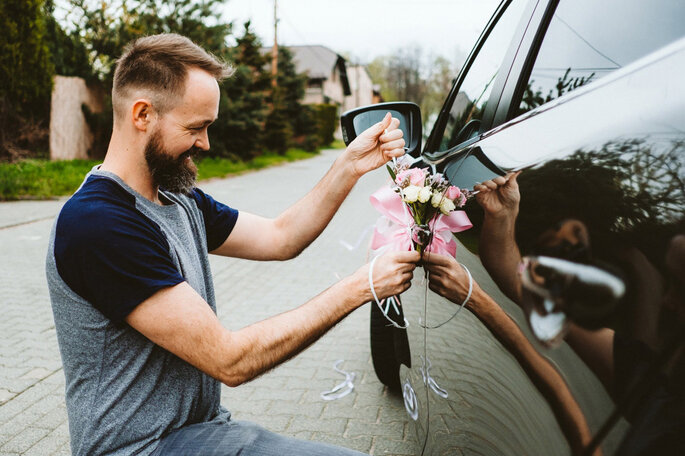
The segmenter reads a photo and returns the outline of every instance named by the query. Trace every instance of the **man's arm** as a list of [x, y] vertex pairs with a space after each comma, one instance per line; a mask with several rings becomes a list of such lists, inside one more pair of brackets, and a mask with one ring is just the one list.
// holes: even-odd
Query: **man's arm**
[[[236, 386], [252, 379], [297, 354], [316, 340], [353, 310], [372, 299], [368, 283], [368, 265], [365, 265], [351, 276], [337, 283], [300, 307], [256, 323], [237, 331], [230, 331], [224, 328], [209, 306], [186, 282], [161, 290], [135, 308], [126, 318], [127, 323], [153, 342], [183, 359], [197, 368], [229, 386]], [[374, 288], [380, 298], [401, 293], [409, 288], [415, 266], [419, 259], [418, 252], [393, 252], [380, 257], [374, 267]]]
[[399, 121], [387, 114], [383, 121], [371, 127], [357, 137], [339, 157], [319, 183], [305, 196], [275, 219], [266, 218], [243, 212], [239, 216], [235, 226], [226, 241], [211, 253], [228, 256], [259, 260], [283, 260], [295, 257], [317, 238], [328, 224], [361, 175], [382, 165], [393, 158], [404, 154], [404, 141], [402, 131], [398, 129]]
[[479, 255], [483, 264], [494, 281], [509, 298], [516, 302], [520, 302], [521, 296], [521, 286], [518, 274], [518, 266], [521, 260], [521, 255], [515, 240], [515, 223], [519, 208], [520, 196], [517, 181], [518, 172], [488, 181], [474, 187], [479, 192], [476, 196], [477, 201], [483, 208], [485, 213], [479, 246]]

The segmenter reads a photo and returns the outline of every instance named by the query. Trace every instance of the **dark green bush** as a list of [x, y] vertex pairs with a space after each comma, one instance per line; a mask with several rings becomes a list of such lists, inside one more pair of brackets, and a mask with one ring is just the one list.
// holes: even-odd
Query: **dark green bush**
[[1, 0], [0, 5], [0, 85], [0, 159], [11, 160], [27, 154], [33, 149], [42, 149], [46, 147], [47, 130], [54, 68], [47, 42], [43, 0]]
[[334, 142], [334, 136], [337, 126], [338, 117], [337, 113], [338, 109], [336, 105], [330, 104], [319, 104], [314, 106], [316, 117], [316, 123], [318, 127], [318, 135], [322, 146], [327, 146]]

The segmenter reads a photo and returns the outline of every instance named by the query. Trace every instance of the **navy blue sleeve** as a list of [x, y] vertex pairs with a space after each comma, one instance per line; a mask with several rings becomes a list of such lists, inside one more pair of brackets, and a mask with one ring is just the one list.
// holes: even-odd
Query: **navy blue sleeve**
[[204, 193], [201, 189], [194, 188], [192, 195], [203, 215], [206, 233], [208, 251], [211, 251], [221, 246], [228, 237], [234, 227], [238, 217], [238, 211], [222, 203], [216, 201], [209, 195]]
[[54, 251], [58, 273], [70, 289], [89, 302], [107, 317], [116, 323], [121, 323], [135, 307], [161, 289], [181, 283], [184, 279], [173, 262], [167, 241], [158, 225], [136, 210], [133, 198], [117, 185], [107, 179], [102, 179], [95, 185], [90, 185], [89, 191], [81, 191], [65, 204], [57, 222]]

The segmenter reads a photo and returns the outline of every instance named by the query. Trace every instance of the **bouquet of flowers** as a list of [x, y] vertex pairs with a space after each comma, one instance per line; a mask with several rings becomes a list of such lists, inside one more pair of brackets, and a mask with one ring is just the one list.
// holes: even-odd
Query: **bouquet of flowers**
[[[376, 223], [371, 243], [372, 259], [369, 272], [369, 283], [375, 302], [387, 320], [396, 328], [406, 328], [408, 324], [401, 311], [401, 302], [397, 295], [380, 301], [376, 295], [373, 286], [373, 266], [376, 259], [386, 250], [415, 250], [422, 254], [426, 252], [455, 256], [457, 246], [452, 234], [472, 228], [471, 223], [464, 211], [459, 210], [471, 195], [469, 191], [451, 185], [441, 173], [430, 174], [427, 169], [411, 168], [412, 159], [405, 156], [393, 162], [394, 166], [386, 166], [392, 179], [391, 184], [376, 191], [370, 198], [371, 203], [382, 215]], [[453, 315], [463, 308], [464, 303]], [[470, 290], [465, 302], [470, 297]], [[404, 320], [404, 325], [399, 324]]]
[[410, 168], [411, 158], [403, 158], [386, 167], [393, 181], [389, 187], [383, 187], [371, 196], [371, 204], [383, 214], [377, 223], [372, 242], [372, 249], [377, 250], [389, 246], [397, 250], [416, 250], [421, 253], [433, 251], [442, 254], [456, 255], [456, 244], [451, 234], [473, 227], [465, 213], [458, 209], [463, 207], [470, 196], [470, 191], [451, 185], [441, 173], [430, 174], [427, 169], [417, 168]]

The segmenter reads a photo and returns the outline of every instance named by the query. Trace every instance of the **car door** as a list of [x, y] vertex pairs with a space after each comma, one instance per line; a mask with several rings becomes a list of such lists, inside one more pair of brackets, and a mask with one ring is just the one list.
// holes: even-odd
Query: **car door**
[[[629, 414], [624, 396], [636, 397], [637, 372], [659, 359], [675, 364], [670, 335], [682, 329], [662, 308], [668, 273], [663, 263], [671, 239], [683, 231], [685, 131], [684, 94], [673, 73], [681, 72], [685, 46], [677, 40], [685, 35], [683, 2], [663, 0], [647, 7], [640, 1], [534, 1], [520, 37], [510, 48], [484, 107], [473, 94], [458, 97], [468, 73], [458, 80], [424, 149], [424, 157], [465, 187], [501, 174], [506, 170], [538, 160], [537, 167], [526, 170], [518, 177], [521, 201], [516, 224], [516, 241], [523, 256], [560, 258], [573, 268], [582, 265], [600, 276], [615, 277], [626, 287], [620, 299], [599, 299], [588, 308], [593, 296], [589, 290], [574, 308], [560, 313], [575, 318], [566, 340], [553, 350], [545, 348], [530, 328], [532, 295], [514, 302], [505, 297], [478, 257], [483, 213], [473, 200], [466, 208], [475, 228], [457, 236], [461, 242], [457, 257], [498, 305], [455, 316], [456, 305], [431, 294], [427, 306], [426, 355], [429, 386], [436, 385], [429, 397], [429, 433], [425, 454], [481, 453], [486, 454], [568, 454], [578, 452], [596, 436], [604, 455], [646, 442], [646, 435], [659, 435], [655, 427], [666, 427], [661, 419], [652, 424], [635, 410], [656, 410], [649, 392]], [[658, 387], [646, 388], [655, 395], [664, 393]]]
[[[430, 293], [425, 320], [421, 323], [425, 331], [426, 349], [419, 368], [428, 391], [429, 431], [424, 454], [457, 454], [462, 451], [490, 454], [540, 454], [555, 447], [549, 443], [557, 440], [536, 438], [533, 445], [527, 445], [526, 434], [514, 432], [524, 413], [532, 414], [537, 408], [524, 408], [520, 402], [523, 398], [513, 394], [509, 384], [499, 381], [501, 377], [523, 376], [515, 360], [506, 350], [499, 349], [487, 326], [479, 323], [477, 314], [461, 311], [457, 305]], [[498, 7], [453, 87], [424, 150], [434, 155], [447, 154], [471, 142], [490, 126], [521, 42], [538, 6], [538, 1], [504, 1]], [[486, 273], [473, 254], [461, 246], [458, 256], [477, 280], [493, 294], [497, 293], [496, 286], [488, 286]], [[536, 420], [542, 425], [547, 425], [546, 415], [539, 414], [532, 418], [524, 414], [526, 420]], [[500, 301], [505, 298], [499, 293]]]

